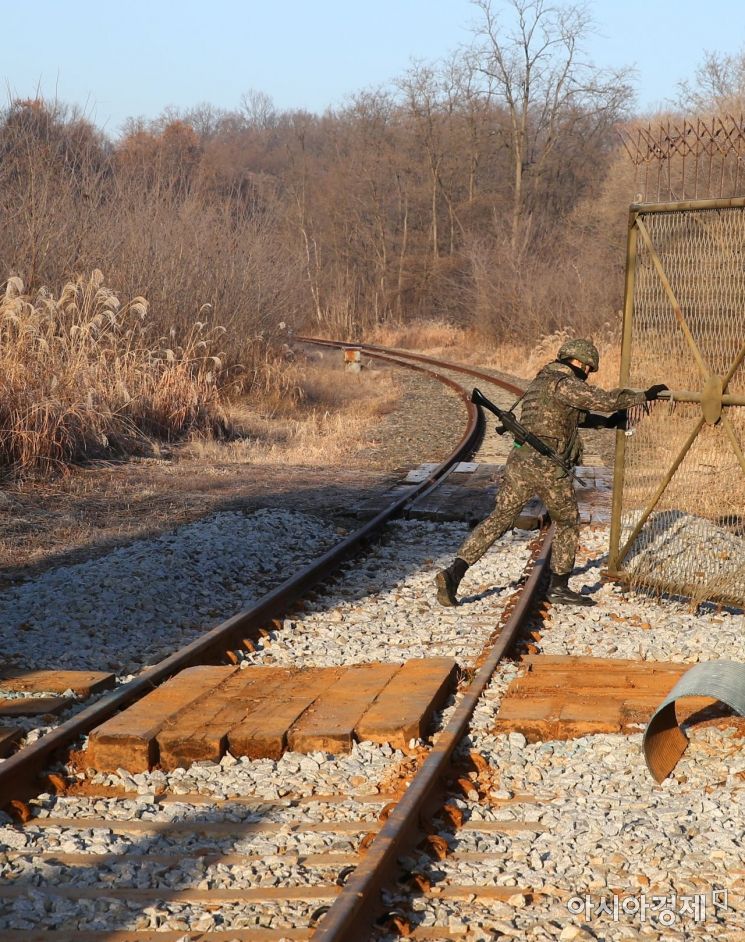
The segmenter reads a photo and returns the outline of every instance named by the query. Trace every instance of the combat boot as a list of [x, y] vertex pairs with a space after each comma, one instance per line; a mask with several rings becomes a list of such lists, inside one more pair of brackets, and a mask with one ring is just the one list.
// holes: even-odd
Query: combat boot
[[547, 599], [550, 603], [590, 607], [597, 603], [589, 597], [576, 592], [568, 586], [569, 574], [563, 574], [561, 575], [551, 572], [550, 582], [547, 594]]
[[460, 583], [468, 567], [467, 563], [459, 557], [456, 557], [452, 564], [438, 573], [435, 580], [437, 589], [437, 600], [441, 605], [450, 607], [458, 605], [457, 596], [457, 591]]

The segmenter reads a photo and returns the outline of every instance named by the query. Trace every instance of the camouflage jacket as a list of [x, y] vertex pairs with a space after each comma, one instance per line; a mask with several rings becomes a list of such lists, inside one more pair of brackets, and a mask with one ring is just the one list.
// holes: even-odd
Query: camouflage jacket
[[590, 411], [607, 414], [645, 402], [644, 392], [631, 389], [616, 388], [608, 391], [588, 384], [577, 377], [569, 365], [555, 361], [543, 367], [528, 387], [522, 400], [521, 422], [527, 429], [542, 439], [570, 462], [576, 464], [581, 460], [582, 446], [576, 429]]

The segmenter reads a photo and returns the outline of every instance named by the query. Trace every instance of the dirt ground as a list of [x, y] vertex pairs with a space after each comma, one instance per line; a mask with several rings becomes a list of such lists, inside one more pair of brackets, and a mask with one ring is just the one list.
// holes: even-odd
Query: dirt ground
[[326, 354], [320, 363], [312, 358], [310, 363], [334, 389], [334, 401], [298, 411], [295, 418], [252, 411], [251, 402], [236, 403], [235, 411], [245, 434], [233, 442], [192, 443], [156, 451], [153, 456], [116, 463], [95, 462], [56, 480], [6, 485], [0, 488], [0, 585], [5, 586], [53, 566], [69, 564], [100, 556], [114, 547], [137, 538], [149, 537], [223, 509], [247, 512], [263, 507], [280, 507], [317, 515], [345, 530], [360, 523], [349, 507], [383, 493], [413, 466], [445, 457], [460, 436], [464, 421], [463, 404], [437, 382], [417, 374], [370, 365], [364, 377], [346, 375], [339, 358]]
[[182, 458], [176, 449], [171, 459], [136, 459], [120, 465], [85, 468], [56, 483], [8, 488], [2, 492], [2, 523], [0, 527], [0, 585], [5, 585], [44, 569], [92, 558], [135, 538], [148, 537], [215, 512], [227, 510], [249, 511], [262, 507], [279, 506], [315, 514], [335, 521], [341, 526], [350, 521], [344, 515], [342, 502], [353, 496], [370, 494], [396, 479], [396, 475], [356, 470], [267, 465], [219, 465], [196, 459]]

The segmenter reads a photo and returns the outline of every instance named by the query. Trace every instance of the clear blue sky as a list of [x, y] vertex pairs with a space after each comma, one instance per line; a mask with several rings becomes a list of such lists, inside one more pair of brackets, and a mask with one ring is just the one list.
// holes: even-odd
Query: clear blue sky
[[[429, 61], [441, 58], [470, 38], [469, 27], [478, 17], [478, 10], [467, 0], [182, 0], [30, 0], [0, 0], [4, 49], [0, 66], [7, 95], [29, 97], [37, 92], [82, 106], [91, 119], [115, 137], [127, 116], [155, 117], [167, 106], [188, 107], [205, 101], [224, 108], [238, 107], [241, 93], [251, 88], [266, 92], [280, 109], [302, 108], [317, 112], [343, 103], [347, 95], [366, 87], [385, 84], [405, 71], [413, 57]], [[597, 0], [589, 3], [598, 30], [589, 43], [590, 56], [599, 66], [636, 66], [639, 110], [650, 110], [675, 96], [677, 81], [691, 77], [705, 50], [735, 53], [745, 45], [745, 22], [742, 0]]]

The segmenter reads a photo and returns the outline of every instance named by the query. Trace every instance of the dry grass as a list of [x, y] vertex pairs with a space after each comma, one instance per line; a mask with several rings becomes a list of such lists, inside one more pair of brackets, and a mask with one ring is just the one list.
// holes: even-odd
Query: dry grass
[[366, 342], [383, 346], [429, 353], [457, 348], [463, 349], [466, 344], [472, 344], [475, 338], [475, 333], [442, 321], [415, 321], [409, 324], [397, 325], [392, 324], [379, 326], [366, 336]]
[[0, 471], [7, 477], [50, 474], [87, 458], [142, 453], [150, 439], [175, 440], [195, 431], [214, 430], [222, 426], [217, 380], [222, 364], [215, 347], [222, 330], [206, 331], [201, 323], [196, 322], [184, 338], [149, 336], [147, 300], [138, 296], [125, 305], [103, 283], [103, 274], [96, 269], [90, 276], [66, 283], [57, 299], [42, 288], [35, 297], [26, 296], [21, 278], [9, 278], [0, 305]]
[[395, 408], [400, 395], [400, 390], [393, 375], [387, 371], [365, 370], [358, 374], [346, 372], [338, 361], [327, 354], [318, 361], [285, 363], [282, 380], [292, 393], [281, 397], [268, 391], [262, 398], [260, 411], [255, 400], [241, 400], [230, 407], [229, 419], [236, 436], [226, 444], [205, 440], [192, 442], [187, 449], [188, 454], [201, 457], [218, 456], [221, 461], [263, 464], [325, 467], [343, 465], [358, 451], [378, 419]]
[[[487, 354], [484, 364], [529, 380], [547, 363], [554, 359], [561, 345], [573, 335], [570, 331], [564, 330], [543, 337], [534, 344], [517, 343], [503, 344]], [[600, 354], [599, 369], [597, 373], [591, 374], [591, 382], [607, 389], [618, 386], [620, 371], [620, 342], [610, 337], [594, 337], [593, 340]]]
[[[543, 365], [554, 359], [560, 346], [573, 335], [568, 329], [545, 335], [536, 342], [518, 341], [504, 342], [495, 346], [474, 330], [461, 328], [440, 321], [423, 322], [401, 326], [386, 326], [378, 328], [364, 339], [368, 342], [403, 349], [409, 349], [429, 355], [449, 358], [453, 361], [490, 367], [521, 379], [531, 379]], [[593, 338], [600, 353], [600, 365], [598, 373], [592, 375], [592, 381], [605, 388], [612, 388], [618, 385], [620, 370], [620, 341], [608, 330], [603, 336]]]

